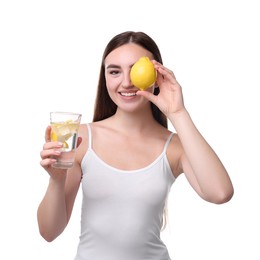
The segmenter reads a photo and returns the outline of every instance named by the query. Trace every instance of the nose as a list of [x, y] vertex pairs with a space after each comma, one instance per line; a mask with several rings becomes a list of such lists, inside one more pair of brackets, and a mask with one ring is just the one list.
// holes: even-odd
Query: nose
[[124, 73], [122, 82], [122, 86], [125, 88], [128, 88], [133, 86], [132, 81], [131, 83], [130, 72], [127, 73]]

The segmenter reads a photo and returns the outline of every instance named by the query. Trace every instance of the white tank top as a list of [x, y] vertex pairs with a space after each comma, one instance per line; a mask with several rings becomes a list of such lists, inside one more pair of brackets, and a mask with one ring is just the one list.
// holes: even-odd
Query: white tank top
[[92, 138], [90, 126], [87, 124], [89, 135], [89, 146], [81, 164], [83, 174], [82, 181], [82, 187], [83, 195], [81, 221], [81, 233], [77, 253], [75, 260], [170, 260], [167, 248], [160, 238], [160, 233], [163, 221], [163, 212], [171, 186], [175, 180], [169, 165], [166, 154], [167, 147], [174, 133], [171, 133], [165, 145], [161, 154], [149, 165], [143, 168], [135, 170], [120, 170], [109, 165], [100, 158], [92, 149]]

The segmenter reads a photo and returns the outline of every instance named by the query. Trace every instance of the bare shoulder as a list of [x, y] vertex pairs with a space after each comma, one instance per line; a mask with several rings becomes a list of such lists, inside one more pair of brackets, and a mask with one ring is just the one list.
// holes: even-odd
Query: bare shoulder
[[167, 157], [171, 167], [173, 174], [175, 177], [176, 178], [182, 173], [181, 158], [181, 157], [183, 153], [183, 148], [181, 142], [177, 133], [175, 133], [172, 138], [171, 141], [168, 146], [167, 151]]
[[80, 124], [79, 131], [79, 136], [85, 139], [88, 135], [87, 125], [85, 124]]
[[[81, 124], [79, 129], [78, 136], [82, 138], [82, 141], [77, 150], [77, 157], [80, 163], [87, 151], [89, 146], [89, 139], [90, 135], [89, 130], [87, 124]], [[101, 121], [88, 123], [88, 125], [89, 125], [92, 137], [97, 133], [101, 132], [99, 131], [101, 130], [109, 127], [109, 124], [106, 123], [106, 119]]]

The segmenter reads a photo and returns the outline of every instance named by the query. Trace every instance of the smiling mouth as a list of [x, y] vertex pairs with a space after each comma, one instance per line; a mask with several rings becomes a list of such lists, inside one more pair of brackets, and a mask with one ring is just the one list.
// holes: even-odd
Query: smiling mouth
[[120, 95], [127, 97], [136, 96], [136, 92], [120, 92], [119, 91]]

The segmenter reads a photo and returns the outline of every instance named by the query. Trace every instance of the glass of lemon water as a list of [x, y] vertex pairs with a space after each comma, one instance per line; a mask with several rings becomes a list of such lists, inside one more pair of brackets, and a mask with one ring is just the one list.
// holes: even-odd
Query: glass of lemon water
[[82, 114], [77, 113], [65, 112], [50, 112], [51, 136], [51, 141], [58, 141], [63, 143], [63, 147], [61, 149], [61, 154], [54, 158], [58, 161], [52, 164], [52, 167], [59, 168], [67, 169], [72, 167], [74, 162], [77, 145], [77, 141], [78, 131], [80, 124]]

